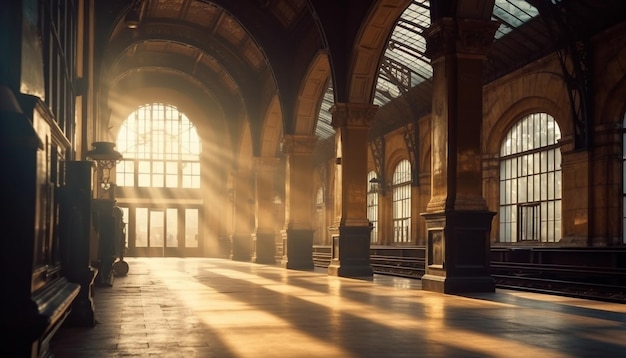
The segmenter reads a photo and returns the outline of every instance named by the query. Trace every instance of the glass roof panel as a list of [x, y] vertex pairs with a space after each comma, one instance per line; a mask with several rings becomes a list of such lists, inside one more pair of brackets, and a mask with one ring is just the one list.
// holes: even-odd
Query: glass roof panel
[[329, 84], [322, 101], [320, 109], [316, 126], [316, 135], [321, 139], [325, 139], [331, 137], [335, 133], [334, 129], [331, 124], [332, 118], [330, 112], [330, 108], [334, 103], [334, 95], [332, 81], [329, 81]]
[[493, 12], [493, 16], [492, 18], [501, 22], [501, 24], [496, 33], [495, 37], [497, 40], [511, 31], [537, 16], [539, 13], [537, 9], [526, 1], [524, 0], [496, 0]]
[[[374, 104], [382, 106], [416, 86], [432, 77], [432, 68], [429, 60], [425, 55], [426, 41], [422, 34], [430, 25], [430, 0], [413, 0], [400, 17], [392, 33], [379, 69]], [[523, 0], [496, 0], [492, 17], [492, 19], [502, 22], [495, 36], [497, 40], [526, 22], [538, 16], [538, 10], [527, 2]], [[328, 89], [322, 102], [316, 129], [316, 133], [322, 140], [334, 134], [334, 130], [331, 125], [331, 116], [328, 110], [333, 104], [334, 98], [331, 84]]]
[[430, 26], [429, 0], [414, 0], [401, 15], [392, 33], [380, 68], [374, 104], [381, 106], [406, 92], [411, 88], [432, 77], [432, 68], [428, 59], [425, 55], [426, 42], [421, 33]]

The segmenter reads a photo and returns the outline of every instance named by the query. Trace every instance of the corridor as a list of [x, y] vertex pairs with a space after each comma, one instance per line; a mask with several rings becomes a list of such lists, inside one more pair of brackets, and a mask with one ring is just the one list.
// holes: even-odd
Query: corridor
[[497, 292], [462, 296], [446, 295], [420, 290], [420, 281], [379, 275], [370, 280], [349, 279], [329, 276], [323, 271], [312, 272], [287, 270], [280, 267], [206, 258], [127, 258], [130, 268], [129, 276], [116, 278], [113, 288], [95, 288], [95, 298], [97, 325], [92, 328], [62, 327], [50, 344], [56, 358], [101, 357], [409, 357], [626, 357], [626, 305], [503, 290]]

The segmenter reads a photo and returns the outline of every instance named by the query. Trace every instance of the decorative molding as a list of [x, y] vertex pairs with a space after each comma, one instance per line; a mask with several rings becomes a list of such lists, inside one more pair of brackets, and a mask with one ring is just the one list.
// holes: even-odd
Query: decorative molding
[[337, 103], [329, 109], [332, 115], [332, 120], [331, 124], [335, 129], [345, 127], [358, 127], [369, 128], [378, 110], [378, 106], [370, 104], [350, 103]]
[[293, 134], [291, 135], [285, 135], [281, 146], [283, 153], [288, 154], [311, 154], [315, 148], [318, 140], [317, 136], [305, 135], [297, 135]]
[[462, 54], [479, 56], [484, 59], [487, 51], [494, 41], [494, 35], [500, 23], [494, 21], [490, 21], [471, 19], [463, 19], [443, 18], [427, 29], [424, 34], [427, 42], [426, 55], [433, 60], [434, 60], [446, 55], [457, 54]]
[[280, 158], [276, 157], [253, 157], [254, 165], [256, 171], [265, 170], [275, 170], [278, 165], [280, 161]]

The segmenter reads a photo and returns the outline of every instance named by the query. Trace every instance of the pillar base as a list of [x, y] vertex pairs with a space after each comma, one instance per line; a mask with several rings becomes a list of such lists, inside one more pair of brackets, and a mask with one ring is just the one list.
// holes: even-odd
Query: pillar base
[[273, 232], [258, 232], [252, 235], [255, 250], [252, 258], [252, 262], [260, 264], [276, 264], [275, 249], [275, 238]]
[[232, 249], [231, 256], [231, 260], [238, 261], [244, 261], [249, 262], [251, 259], [251, 253], [252, 239], [250, 234], [236, 234], [231, 236]]
[[427, 228], [426, 261], [426, 271], [422, 279], [422, 289], [432, 291], [449, 294], [475, 292], [495, 292], [495, 280], [491, 277], [490, 260], [490, 247], [489, 234], [491, 227], [491, 221], [495, 213], [483, 210], [448, 210], [445, 211], [421, 214], [425, 219]]
[[357, 226], [353, 227], [341, 226], [333, 230], [337, 232], [332, 235], [331, 262], [328, 268], [328, 275], [357, 278], [370, 278], [374, 275], [370, 262], [370, 238], [371, 226]]
[[281, 263], [282, 267], [289, 269], [302, 270], [314, 270], [313, 255], [313, 230], [309, 229], [288, 229], [282, 231], [284, 256]]
[[495, 280], [490, 276], [466, 277], [459, 277], [439, 276], [428, 274], [424, 274], [421, 279], [423, 290], [449, 294], [479, 292], [495, 292]]

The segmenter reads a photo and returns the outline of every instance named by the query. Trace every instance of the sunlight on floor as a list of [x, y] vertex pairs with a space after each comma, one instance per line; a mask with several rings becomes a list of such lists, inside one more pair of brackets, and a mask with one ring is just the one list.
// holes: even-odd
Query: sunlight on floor
[[[329, 277], [328, 282], [330, 294], [286, 284], [259, 276], [230, 269], [212, 268], [208, 270], [211, 274], [249, 282], [285, 296], [291, 296], [342, 314], [354, 315], [395, 330], [412, 330], [424, 335], [427, 341], [471, 351], [490, 356], [498, 356], [502, 354], [502, 347], [507, 347], [507, 356], [512, 357], [568, 357], [555, 351], [521, 343], [512, 339], [499, 338], [488, 334], [446, 326], [445, 308], [457, 306], [468, 309], [477, 304], [470, 299], [422, 291], [400, 289], [393, 292], [394, 297], [399, 300], [408, 299], [421, 301], [422, 312], [414, 315], [405, 315], [394, 311], [393, 306], [388, 309], [360, 303], [345, 297], [340, 293], [343, 287], [364, 285], [363, 281]], [[338, 347], [303, 332], [286, 320], [233, 299], [233, 295], [223, 294], [206, 285], [193, 281], [171, 283], [169, 287], [179, 293], [179, 297], [189, 308], [202, 316], [205, 324], [223, 333], [221, 339], [226, 342], [232, 351], [245, 356], [255, 354], [255, 344], [243, 345], [239, 342], [262, 342], [263, 346], [293, 352], [293, 356], [310, 355], [313, 350], [316, 356], [332, 356], [345, 357], [350, 355]], [[335, 323], [331, 319], [327, 323], [327, 329], [333, 332]], [[492, 306], [502, 308], [503, 304], [494, 301]], [[388, 296], [390, 290], [383, 290], [380, 294]]]

